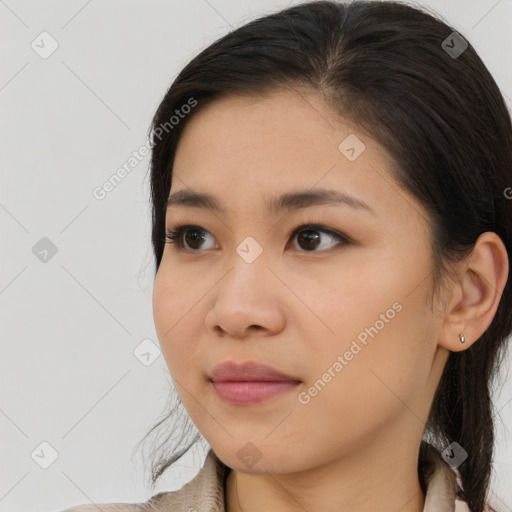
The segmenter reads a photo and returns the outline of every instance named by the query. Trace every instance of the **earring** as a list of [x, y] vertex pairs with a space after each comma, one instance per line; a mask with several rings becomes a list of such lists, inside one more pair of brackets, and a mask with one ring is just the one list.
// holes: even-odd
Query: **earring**
[[462, 344], [466, 343], [465, 342], [465, 337], [463, 333], [460, 333], [459, 335], [459, 339]]

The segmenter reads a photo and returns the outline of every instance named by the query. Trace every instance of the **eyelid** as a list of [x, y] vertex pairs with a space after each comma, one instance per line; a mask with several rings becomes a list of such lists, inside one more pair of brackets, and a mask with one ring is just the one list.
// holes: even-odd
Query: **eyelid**
[[[346, 244], [350, 243], [354, 243], [352, 239], [345, 234], [322, 224], [309, 222], [305, 222], [294, 229], [290, 234], [290, 238], [295, 237], [298, 232], [304, 231], [308, 229], [320, 231], [328, 234], [334, 238], [338, 239]], [[303, 252], [308, 252], [307, 250]]]

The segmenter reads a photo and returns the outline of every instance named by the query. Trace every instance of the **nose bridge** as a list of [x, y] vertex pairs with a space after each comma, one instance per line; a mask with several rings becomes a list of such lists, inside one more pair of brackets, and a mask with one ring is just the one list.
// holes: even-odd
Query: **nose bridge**
[[270, 280], [275, 278], [267, 267], [268, 261], [262, 246], [251, 236], [245, 238], [234, 248], [234, 252], [227, 260], [227, 269], [216, 288], [214, 303], [206, 318], [206, 325], [211, 329], [229, 333], [233, 336], [245, 336], [248, 327], [257, 327], [265, 331], [272, 332], [282, 327], [283, 318], [279, 310], [278, 303], [272, 295], [276, 289]]
[[[270, 276], [266, 275], [271, 273], [267, 266], [272, 266], [269, 242], [271, 233], [271, 219], [261, 213], [263, 208], [258, 204], [245, 204], [247, 205], [238, 204], [238, 209], [233, 209], [229, 211], [232, 221], [230, 226], [229, 241], [227, 247], [229, 252], [222, 255], [228, 273], [222, 281], [228, 280], [230, 286], [234, 286], [240, 294], [245, 293], [245, 286], [257, 286]], [[239, 286], [244, 286], [242, 290]]]
[[280, 302], [275, 295], [279, 290], [279, 281], [267, 267], [272, 267], [271, 254], [255, 237], [262, 238], [266, 235], [264, 230], [260, 230], [255, 236], [247, 235], [236, 245], [232, 245], [232, 253], [227, 256], [225, 271], [216, 288], [215, 297], [215, 307], [217, 311], [245, 312], [259, 317], [265, 309], [273, 308]]
[[235, 250], [240, 259], [248, 265], [252, 265], [254, 263], [259, 259], [263, 259], [261, 257], [263, 253], [263, 245], [258, 242], [254, 237], [249, 235], [244, 238], [238, 245]]
[[234, 252], [228, 259], [229, 270], [225, 277], [225, 283], [230, 287], [234, 287], [236, 296], [241, 299], [245, 296], [250, 296], [255, 294], [253, 292], [246, 295], [247, 287], [253, 287], [267, 279], [265, 275], [268, 271], [266, 267], [268, 262], [262, 246], [253, 236], [247, 236], [239, 244], [234, 247]]

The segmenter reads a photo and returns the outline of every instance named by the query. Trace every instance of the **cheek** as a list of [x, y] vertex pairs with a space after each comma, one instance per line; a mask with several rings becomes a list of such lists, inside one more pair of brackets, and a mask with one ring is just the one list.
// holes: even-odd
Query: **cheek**
[[163, 355], [171, 375], [177, 375], [177, 372], [186, 372], [193, 363], [194, 359], [190, 357], [193, 349], [193, 339], [200, 339], [196, 334], [202, 324], [197, 317], [198, 300], [208, 291], [208, 286], [204, 284], [204, 290], [198, 290], [197, 286], [201, 286], [201, 280], [192, 286], [189, 280], [182, 274], [171, 272], [162, 264], [155, 279], [154, 284], [152, 303], [155, 328]]
[[[322, 336], [323, 340], [304, 354], [309, 360], [308, 376], [299, 405], [294, 412], [295, 423], [301, 425], [300, 430], [293, 430], [291, 424], [289, 434], [297, 437], [297, 442], [308, 438], [308, 447], [320, 447], [325, 450], [324, 456], [328, 458], [331, 449], [352, 450], [401, 416], [411, 424], [411, 428], [422, 429], [421, 396], [428, 383], [434, 351], [428, 337], [425, 325], [421, 320], [422, 307], [418, 298], [401, 294], [397, 292], [382, 296], [373, 295], [360, 303], [357, 296], [340, 302], [345, 309], [332, 312], [332, 316], [325, 319], [336, 332], [336, 336]], [[400, 304], [394, 309], [393, 302], [398, 296]], [[337, 441], [326, 443], [325, 439]], [[380, 319], [381, 312], [386, 320]], [[311, 452], [311, 457], [319, 456]]]
[[[325, 399], [333, 406], [337, 401], [355, 409], [365, 408], [365, 404], [378, 408], [380, 404], [389, 404], [389, 400], [400, 403], [397, 396], [412, 399], [428, 380], [430, 367], [435, 353], [435, 344], [430, 333], [436, 329], [427, 307], [428, 282], [425, 278], [428, 273], [428, 262], [420, 258], [408, 265], [401, 261], [381, 254], [373, 261], [367, 260], [350, 266], [350, 272], [339, 272], [315, 276], [318, 286], [310, 287], [305, 300], [314, 315], [308, 315], [309, 320], [302, 324], [304, 339], [310, 346], [303, 345], [304, 355], [309, 362], [308, 385], [318, 381]], [[303, 288], [311, 279], [311, 275], [301, 277]]]

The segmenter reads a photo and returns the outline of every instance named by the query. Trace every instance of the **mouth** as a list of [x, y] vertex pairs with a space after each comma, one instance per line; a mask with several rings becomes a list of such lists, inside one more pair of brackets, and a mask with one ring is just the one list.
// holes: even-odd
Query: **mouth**
[[251, 361], [242, 363], [237, 363], [233, 361], [227, 361], [215, 366], [209, 377], [211, 381], [260, 381], [299, 381], [299, 379], [278, 370], [270, 366], [264, 364]]
[[239, 364], [229, 361], [216, 366], [209, 376], [209, 380], [220, 399], [231, 404], [254, 404], [263, 402], [288, 392], [296, 388], [302, 382], [297, 378], [286, 374], [267, 365], [253, 362]]

